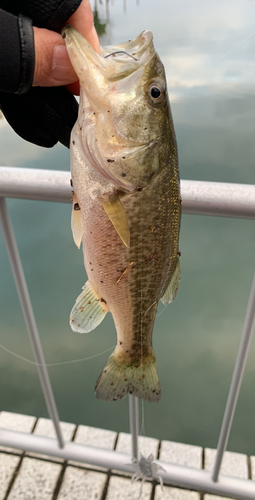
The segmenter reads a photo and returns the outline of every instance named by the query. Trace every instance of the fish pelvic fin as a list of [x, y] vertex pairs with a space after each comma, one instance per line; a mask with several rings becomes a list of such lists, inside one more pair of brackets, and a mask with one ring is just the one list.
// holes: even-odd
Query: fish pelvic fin
[[112, 354], [97, 381], [95, 389], [96, 397], [104, 401], [113, 401], [124, 398], [129, 393], [135, 396], [150, 402], [159, 402], [161, 395], [160, 383], [157, 372], [156, 359], [153, 349], [149, 355], [148, 355], [139, 366], [133, 366], [130, 361], [129, 364], [125, 363], [118, 358], [117, 349]]
[[114, 227], [118, 234], [127, 248], [130, 246], [130, 233], [129, 229], [127, 216], [124, 208], [116, 192], [115, 194], [110, 197], [107, 201], [101, 201], [101, 204]]
[[173, 302], [176, 297], [178, 290], [181, 274], [181, 272], [179, 258], [178, 256], [175, 270], [165, 291], [164, 292], [163, 297], [162, 295], [161, 300], [164, 305], [168, 305], [169, 303]]
[[89, 281], [87, 281], [83, 288], [83, 290], [76, 300], [75, 304], [72, 309], [70, 316], [70, 325], [73, 331], [81, 333], [86, 333], [91, 331], [95, 329], [103, 320], [108, 311], [105, 301], [96, 294], [91, 285]]

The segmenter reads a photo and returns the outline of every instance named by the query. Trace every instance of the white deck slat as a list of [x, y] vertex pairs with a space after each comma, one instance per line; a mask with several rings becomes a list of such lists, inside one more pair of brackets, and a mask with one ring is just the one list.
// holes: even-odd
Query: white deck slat
[[[52, 438], [56, 438], [55, 430], [52, 422], [50, 419], [40, 418], [37, 422], [33, 434]], [[60, 427], [63, 435], [64, 441], [70, 441], [72, 438], [76, 427], [75, 424], [63, 422], [60, 422]], [[27, 456], [43, 458], [56, 461], [57, 462], [64, 462], [59, 458], [55, 457], [50, 457], [46, 455], [42, 455], [30, 452], [25, 454]]]
[[100, 500], [102, 496], [105, 486], [107, 479], [107, 475], [102, 473], [80, 469], [70, 466], [68, 466], [65, 471], [62, 484], [58, 495], [57, 500], [67, 500], [65, 499], [74, 500]]
[[[202, 458], [203, 450], [201, 447], [180, 443], [165, 440], [161, 442], [160, 449], [160, 453], [159, 458], [164, 461], [178, 464], [179, 465], [188, 466], [200, 469], [202, 468]], [[155, 500], [200, 500], [200, 494], [196, 492], [192, 492], [188, 490], [164, 486], [162, 493], [160, 485], [158, 485], [155, 490]]]
[[[139, 453], [141, 453], [146, 457], [152, 453], [155, 458], [157, 455], [158, 450], [159, 442], [157, 439], [149, 437], [141, 436], [139, 436], [138, 441]], [[126, 433], [120, 433], [119, 435], [117, 444], [116, 449], [119, 452], [130, 453], [131, 455], [131, 438], [130, 434]]]
[[[91, 446], [95, 446], [106, 449], [113, 450], [114, 448], [117, 436], [117, 433], [113, 431], [91, 427], [89, 426], [79, 425], [75, 437], [74, 442], [85, 445]], [[83, 464], [79, 462], [69, 461], [68, 464], [77, 465], [80, 467], [92, 468], [97, 470], [106, 471], [106, 468], [100, 467], [91, 466], [87, 464]]]
[[203, 451], [202, 447], [196, 446], [180, 443], [169, 441], [161, 441], [160, 452], [159, 458], [163, 461], [170, 462], [185, 466], [188, 466], [200, 469], [202, 468], [202, 455]]
[[0, 500], [3, 500], [5, 496], [11, 480], [16, 469], [21, 459], [19, 456], [9, 455], [11, 454], [0, 453]]
[[[36, 421], [36, 417], [15, 413], [2, 411], [0, 415], [0, 427], [10, 430], [19, 431], [29, 433], [31, 433]], [[14, 452], [18, 454], [23, 453], [19, 450], [5, 447], [0, 447], [0, 451], [5, 451]]]
[[[238, 477], [244, 479], [248, 479], [248, 467], [247, 456], [243, 454], [239, 453], [232, 452], [226, 451], [224, 455], [221, 468], [220, 473], [231, 476]], [[212, 470], [216, 454], [216, 450], [205, 448], [205, 469]], [[214, 495], [206, 494], [205, 493], [204, 500], [234, 500], [228, 497], [228, 499]]]
[[24, 458], [21, 465], [19, 472], [15, 480], [7, 500], [51, 500], [61, 471], [61, 465], [45, 461], [32, 458]]
[[198, 492], [194, 492], [177, 488], [168, 487], [164, 486], [163, 491], [162, 493], [161, 488], [162, 487], [158, 486], [157, 486], [155, 490], [155, 495], [154, 500], [200, 500], [200, 495]]
[[[140, 482], [136, 482], [132, 484], [130, 478], [116, 477], [112, 476], [110, 479], [106, 497], [106, 500], [136, 500], [139, 498], [140, 486], [141, 486]], [[143, 485], [141, 500], [150, 500], [152, 492], [152, 484], [146, 481]]]
[[[239, 453], [232, 452], [226, 451], [224, 455], [221, 468], [220, 473], [231, 476], [237, 477], [243, 479], [248, 479], [248, 467], [247, 456], [243, 454]], [[216, 454], [216, 450], [207, 448], [205, 450], [205, 463], [204, 468], [210, 471], [212, 470]]]
[[235, 500], [233, 499], [228, 497], [227, 499], [227, 497], [223, 497], [207, 494], [205, 494], [204, 499], [205, 500]]
[[251, 456], [250, 458], [251, 472], [251, 479], [254, 480], [255, 480], [255, 456]]

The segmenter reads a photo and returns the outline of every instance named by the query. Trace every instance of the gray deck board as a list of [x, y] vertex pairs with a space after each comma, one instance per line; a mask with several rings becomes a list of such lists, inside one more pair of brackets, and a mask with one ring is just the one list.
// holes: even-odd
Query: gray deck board
[[[139, 498], [139, 494], [141, 485], [139, 481], [132, 484], [129, 478], [118, 477], [113, 475], [110, 479], [108, 488], [107, 493], [106, 500], [136, 500]], [[142, 495], [141, 500], [150, 500], [152, 493], [152, 484], [148, 482], [144, 482], [142, 489]]]
[[171, 462], [175, 463], [179, 465], [188, 466], [200, 469], [202, 468], [202, 458], [203, 450], [201, 447], [180, 443], [168, 441], [162, 441], [160, 448], [160, 456], [159, 454], [160, 459], [167, 462]]
[[12, 488], [8, 497], [8, 500], [51, 500], [61, 471], [61, 465], [33, 458], [24, 458]]
[[[106, 449], [113, 450], [114, 448], [117, 437], [117, 433], [113, 431], [86, 426], [80, 425], [77, 430], [74, 441], [79, 444], [91, 446], [95, 446]], [[98, 470], [105, 471], [106, 469], [101, 467], [97, 467], [93, 466], [93, 467], [87, 464], [83, 464], [72, 461], [68, 462], [68, 463], [73, 465], [77, 465], [81, 467], [92, 468]]]
[[72, 466], [68, 466], [65, 471], [63, 479], [59, 493], [57, 499], [60, 500], [67, 500], [65, 499], [74, 500], [97, 500], [101, 499], [105, 486], [107, 479], [107, 475], [97, 472], [89, 470], [80, 469]]
[[163, 491], [162, 493], [160, 486], [157, 486], [155, 492], [155, 500], [200, 500], [200, 494], [197, 492], [186, 490], [181, 489], [177, 488], [169, 487], [164, 486]]
[[[55, 430], [52, 421], [49, 419], [41, 418], [37, 421], [33, 434], [52, 438], [56, 438]], [[64, 422], [60, 422], [60, 427], [63, 435], [64, 441], [68, 441], [72, 440], [73, 435], [76, 428], [75, 424], [68, 423]], [[62, 460], [56, 457], [50, 457], [45, 455], [41, 455], [34, 453], [30, 452], [25, 454], [26, 456], [42, 458], [53, 460], [58, 462], [62, 462]]]
[[16, 456], [4, 453], [0, 453], [0, 500], [3, 500], [7, 492], [10, 483], [17, 467], [21, 460], [20, 456]]
[[[36, 417], [20, 414], [2, 411], [0, 414], [0, 427], [10, 430], [19, 431], [29, 433], [31, 433], [35, 425], [36, 421]], [[19, 450], [5, 447], [0, 447], [0, 451], [5, 451], [14, 452], [19, 454], [23, 453]]]
[[[247, 456], [243, 454], [239, 453], [226, 451], [224, 454], [220, 471], [223, 474], [236, 477], [243, 479], [248, 479], [249, 475], [248, 474], [248, 465]], [[216, 455], [216, 450], [207, 448], [205, 450], [205, 464], [204, 468], [211, 471], [213, 467], [214, 460]]]

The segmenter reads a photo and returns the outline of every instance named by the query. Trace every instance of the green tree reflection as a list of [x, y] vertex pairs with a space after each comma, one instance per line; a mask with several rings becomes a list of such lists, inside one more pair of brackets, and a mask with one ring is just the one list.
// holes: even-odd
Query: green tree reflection
[[107, 25], [107, 21], [106, 23], [102, 23], [100, 20], [97, 8], [95, 6], [94, 12], [93, 10], [94, 18], [94, 23], [97, 33], [99, 37], [105, 34]]

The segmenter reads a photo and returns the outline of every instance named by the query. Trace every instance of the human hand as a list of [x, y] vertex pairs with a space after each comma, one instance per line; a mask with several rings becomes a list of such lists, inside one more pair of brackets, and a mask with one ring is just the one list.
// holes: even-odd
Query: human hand
[[[66, 85], [71, 92], [78, 95], [79, 93], [79, 83], [77, 80], [77, 76], [73, 69], [63, 40], [60, 34], [49, 30], [34, 27], [35, 59], [35, 68], [33, 82], [33, 86], [39, 86], [46, 87]], [[93, 15], [89, 0], [82, 0], [81, 4], [74, 14], [69, 19], [67, 23], [75, 27], [89, 42], [96, 51], [100, 54], [100, 45], [93, 21]]]

